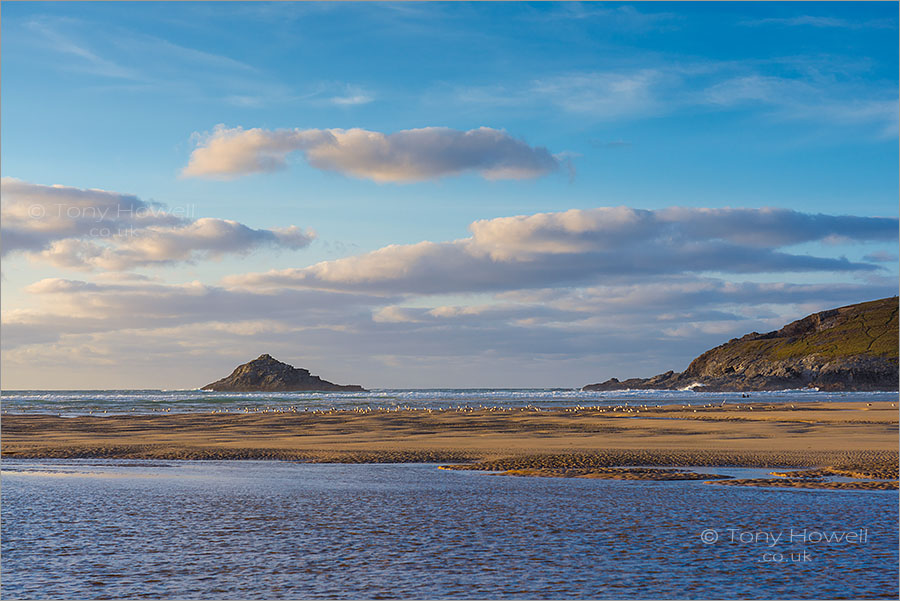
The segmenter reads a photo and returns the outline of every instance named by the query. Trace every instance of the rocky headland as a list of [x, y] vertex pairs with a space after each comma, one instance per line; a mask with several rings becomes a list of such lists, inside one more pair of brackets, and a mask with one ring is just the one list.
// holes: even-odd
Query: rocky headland
[[295, 367], [277, 360], [266, 353], [254, 360], [239, 366], [227, 377], [202, 387], [202, 390], [226, 392], [247, 392], [336, 391], [365, 392], [365, 389], [357, 385], [338, 385], [310, 374], [308, 370]]
[[613, 378], [604, 382], [585, 386], [583, 390], [598, 391], [637, 389], [673, 390], [690, 388], [709, 391], [752, 391], [815, 388], [826, 391], [898, 391], [898, 296], [819, 312], [791, 323], [776, 331], [763, 334], [753, 332], [707, 351], [692, 361], [684, 372], [669, 371], [650, 378], [634, 378], [622, 381]]

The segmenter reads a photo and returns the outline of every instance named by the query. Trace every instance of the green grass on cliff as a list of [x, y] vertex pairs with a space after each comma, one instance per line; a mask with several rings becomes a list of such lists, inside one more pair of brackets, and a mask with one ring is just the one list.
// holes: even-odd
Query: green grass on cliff
[[[768, 349], [772, 358], [785, 359], [815, 354], [833, 358], [864, 354], [879, 355], [894, 358], [898, 358], [898, 298], [894, 297], [850, 306], [840, 309], [834, 326], [821, 331], [807, 333], [794, 338], [777, 338], [772, 340], [775, 344]], [[768, 339], [753, 342], [769, 342]]]
[[776, 361], [816, 355], [830, 360], [860, 355], [881, 356], [894, 361], [898, 361], [898, 297], [893, 297], [849, 306], [810, 316], [786, 326], [778, 331], [731, 341], [704, 353], [692, 362], [686, 373], [712, 375], [719, 377], [740, 369], [740, 366], [760, 360]]

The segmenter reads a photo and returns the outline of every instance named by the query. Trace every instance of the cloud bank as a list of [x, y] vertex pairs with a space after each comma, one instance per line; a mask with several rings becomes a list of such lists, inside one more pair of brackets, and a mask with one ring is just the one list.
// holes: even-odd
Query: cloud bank
[[[475, 221], [470, 236], [459, 240], [388, 246], [371, 252], [297, 269], [228, 276], [218, 283], [171, 284], [117, 272], [85, 279], [44, 278], [22, 290], [29, 302], [2, 313], [4, 366], [24, 383], [42, 380], [34, 368], [49, 369], [72, 385], [97, 387], [96, 365], [117, 366], [102, 375], [104, 386], [160, 386], [198, 386], [219, 376], [222, 367], [265, 352], [326, 371], [333, 377], [379, 387], [454, 386], [463, 381], [472, 386], [574, 386], [609, 377], [643, 376], [684, 367], [687, 360], [710, 347], [753, 330], [769, 331], [814, 311], [895, 294], [896, 274], [874, 264], [790, 252], [798, 244], [833, 254], [835, 247], [868, 243], [896, 243], [898, 219], [809, 214], [779, 209], [719, 209], [675, 208], [647, 211], [619, 206]], [[166, 256], [180, 252], [179, 237], [171, 236]], [[138, 369], [150, 361], [155, 366], [152, 375]], [[808, 272], [798, 284], [795, 271]]]
[[[896, 284], [804, 284], [733, 282], [717, 278], [676, 276], [568, 289], [552, 288], [504, 292], [478, 303], [462, 304], [437, 301], [428, 306], [407, 304], [415, 296], [387, 296], [290, 289], [260, 290], [250, 287], [129, 281], [113, 283], [58, 279], [40, 280], [25, 291], [33, 298], [30, 308], [3, 313], [3, 357], [12, 374], [25, 374], [36, 365], [71, 378], [72, 383], [97, 387], [96, 373], [83, 366], [117, 366], [103, 375], [110, 386], [158, 385], [142, 367], [152, 360], [154, 378], [176, 373], [179, 379], [165, 380], [171, 386], [197, 386], [213, 379], [226, 366], [263, 352], [300, 360], [304, 366], [324, 366], [372, 386], [454, 386], [461, 381], [480, 386], [578, 386], [599, 377], [648, 375], [686, 366], [682, 363], [709, 347], [752, 330], [769, 331], [810, 312], [892, 294]], [[183, 369], [185, 363], [192, 365], [187, 380]]]
[[807, 214], [783, 209], [724, 209], [674, 208], [652, 211], [618, 206], [475, 221], [470, 227], [472, 237], [448, 242], [423, 242], [406, 245], [392, 245], [364, 254], [315, 264], [309, 267], [231, 276], [224, 280], [231, 285], [252, 285], [267, 288], [289, 287], [363, 291], [381, 293], [438, 294], [499, 291], [596, 282], [600, 278], [636, 278], [709, 272], [740, 274], [800, 272], [864, 272], [879, 269], [874, 264], [786, 252], [787, 247], [808, 242], [833, 243], [897, 240], [898, 219]]
[[136, 196], [96, 189], [83, 189], [57, 185], [49, 186], [29, 183], [13, 178], [2, 178], [2, 208], [2, 255], [19, 252], [60, 267], [89, 270], [96, 269], [114, 271], [215, 258], [228, 254], [246, 253], [263, 246], [298, 249], [308, 246], [315, 237], [314, 232], [302, 230], [295, 226], [271, 229], [254, 229], [232, 220], [213, 218], [193, 218], [194, 207], [169, 208], [160, 203], [144, 201]]
[[483, 127], [466, 131], [437, 127], [404, 130], [389, 134], [359, 129], [281, 129], [277, 130], [230, 128], [220, 125], [210, 133], [198, 136], [199, 143], [182, 172], [182, 176], [221, 179], [231, 179], [249, 174], [276, 171], [286, 167], [288, 155], [299, 151], [314, 168], [378, 182], [408, 182], [428, 180], [474, 172], [489, 180], [537, 178], [559, 169], [563, 161], [543, 147], [533, 147], [501, 130]]

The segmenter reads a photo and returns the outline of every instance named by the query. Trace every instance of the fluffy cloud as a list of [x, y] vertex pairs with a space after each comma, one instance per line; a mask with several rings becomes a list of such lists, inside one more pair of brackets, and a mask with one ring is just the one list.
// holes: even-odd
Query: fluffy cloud
[[88, 236], [94, 230], [140, 228], [151, 226], [178, 226], [185, 221], [184, 213], [168, 212], [162, 204], [144, 201], [133, 195], [119, 193], [96, 189], [83, 189], [58, 185], [47, 186], [29, 183], [13, 178], [5, 177], [0, 180], [3, 242], [3, 253], [21, 250], [37, 251], [46, 248], [51, 241]]
[[118, 270], [219, 257], [231, 253], [245, 253], [264, 245], [290, 249], [303, 248], [311, 242], [315, 234], [294, 226], [272, 229], [253, 229], [235, 221], [212, 218], [192, 219], [193, 207], [168, 208], [163, 204], [144, 201], [135, 196], [101, 190], [33, 184], [11, 178], [2, 178], [2, 230], [4, 254], [17, 251], [64, 268]]
[[148, 326], [166, 326], [207, 321], [235, 321], [263, 315], [271, 319], [302, 320], [305, 325], [340, 325], [335, 316], [348, 314], [360, 308], [367, 314], [372, 305], [399, 300], [399, 296], [386, 298], [360, 294], [289, 290], [259, 292], [244, 288], [228, 288], [194, 281], [186, 284], [167, 284], [137, 280], [112, 283], [58, 278], [47, 278], [27, 286], [24, 291], [36, 299], [32, 309], [4, 312], [4, 323], [37, 324], [43, 323], [39, 316], [57, 315], [60, 319], [87, 320], [102, 316], [95, 328], [112, 330], [134, 324], [135, 319]]
[[433, 294], [508, 290], [591, 283], [602, 277], [642, 277], [704, 272], [761, 273], [876, 270], [871, 264], [785, 252], [782, 248], [808, 242], [890, 241], [897, 239], [897, 219], [806, 214], [782, 209], [715, 209], [675, 208], [653, 211], [616, 207], [540, 214], [478, 221], [471, 224], [472, 237], [450, 242], [391, 245], [369, 253], [316, 264], [309, 267], [227, 277], [228, 284], [242, 286], [315, 288], [390, 293]]
[[851, 283], [797, 284], [782, 282], [739, 282], [707, 277], [683, 276], [670, 276], [644, 281], [604, 284], [582, 288], [526, 290], [509, 291], [496, 295], [499, 302], [540, 306], [565, 314], [591, 318], [616, 315], [617, 319], [606, 326], [612, 328], [621, 327], [632, 328], [641, 320], [672, 322], [688, 319], [697, 321], [710, 318], [735, 320], [749, 317], [777, 317], [764, 307], [792, 305], [800, 307], [807, 313], [814, 312], [817, 307], [831, 307], [892, 294], [894, 286], [890, 283], [875, 285]]
[[69, 238], [52, 242], [47, 248], [34, 255], [59, 267], [75, 269], [94, 269], [120, 271], [142, 266], [171, 264], [177, 262], [191, 262], [200, 259], [218, 258], [226, 254], [245, 253], [263, 245], [292, 249], [304, 248], [312, 241], [312, 234], [293, 226], [268, 230], [256, 230], [231, 220], [203, 218], [174, 227], [151, 226], [140, 230], [126, 231], [105, 237], [101, 243], [91, 240]]
[[229, 179], [254, 173], [274, 171], [285, 167], [288, 155], [300, 151], [312, 167], [379, 182], [407, 182], [434, 179], [473, 171], [488, 179], [519, 179], [539, 177], [559, 168], [562, 160], [543, 147], [533, 147], [503, 131], [484, 127], [467, 131], [438, 127], [404, 130], [389, 134], [359, 129], [285, 129], [277, 130], [229, 128], [220, 125], [213, 132], [199, 137], [199, 143], [182, 172], [183, 176]]
[[[143, 340], [147, 338], [162, 346], [161, 332], [169, 332], [170, 353], [183, 354], [190, 348], [203, 348], [215, 355], [241, 354], [247, 348], [234, 342], [256, 336], [263, 347], [289, 336], [294, 345], [299, 335], [306, 337], [316, 332], [350, 336], [358, 322], [370, 320], [371, 308], [385, 302], [399, 302], [399, 297], [384, 298], [357, 294], [288, 290], [261, 293], [246, 289], [229, 289], [196, 281], [183, 284], [168, 284], [139, 280], [108, 282], [50, 278], [33, 283], [23, 291], [31, 298], [26, 308], [7, 309], [2, 313], [4, 361], [60, 353], [70, 357], [86, 352], [76, 348], [87, 343], [91, 350], [113, 359], [117, 351], [102, 351], [116, 345], [115, 338], [129, 341], [133, 352], [155, 353]], [[105, 343], [92, 346], [89, 341], [103, 339]], [[218, 347], [226, 339], [231, 348]]]

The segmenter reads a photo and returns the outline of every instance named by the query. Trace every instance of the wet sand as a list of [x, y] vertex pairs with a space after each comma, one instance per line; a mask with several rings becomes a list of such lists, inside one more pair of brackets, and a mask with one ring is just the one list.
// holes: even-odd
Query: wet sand
[[705, 407], [677, 405], [624, 409], [573, 408], [556, 410], [508, 409], [300, 412], [278, 412], [89, 416], [70, 418], [42, 415], [3, 415], [2, 420], [2, 454], [7, 457], [81, 457], [179, 459], [275, 459], [326, 462], [485, 462], [500, 470], [558, 467], [672, 466], [837, 467], [868, 469], [896, 464], [898, 445], [898, 414], [896, 403], [880, 402], [869, 405], [862, 403], [749, 404]]
[[737, 479], [708, 481], [707, 484], [780, 488], [806, 488], [840, 490], [898, 490], [898, 481], [847, 481], [841, 482], [812, 480], [805, 478], [797, 479], [762, 478], [758, 479]]
[[[898, 455], [896, 451], [820, 452], [795, 453], [778, 451], [770, 453], [682, 452], [650, 452], [646, 454], [604, 452], [595, 454], [572, 454], [534, 455], [441, 466], [445, 470], [474, 470], [487, 471], [500, 476], [513, 476], [668, 481], [675, 480], [703, 480], [705, 484], [719, 484], [743, 486], [808, 488], [858, 490], [898, 490]], [[828, 467], [798, 470], [780, 470], [769, 473], [777, 478], [735, 478], [726, 475], [703, 473], [682, 469], [639, 467], [607, 467], [611, 465], [638, 465], [719, 466], [761, 467], [775, 463], [792, 466], [792, 462], [812, 464], [831, 463]]]
[[[726, 479], [731, 477], [714, 474], [701, 474], [685, 470], [666, 468], [603, 468], [581, 469], [566, 469], [558, 470], [537, 468], [539, 469], [515, 469], [497, 473], [494, 475], [509, 476], [538, 477], [560, 477], [600, 479], [661, 481]], [[456, 466], [442, 466], [442, 469], [456, 469]]]

